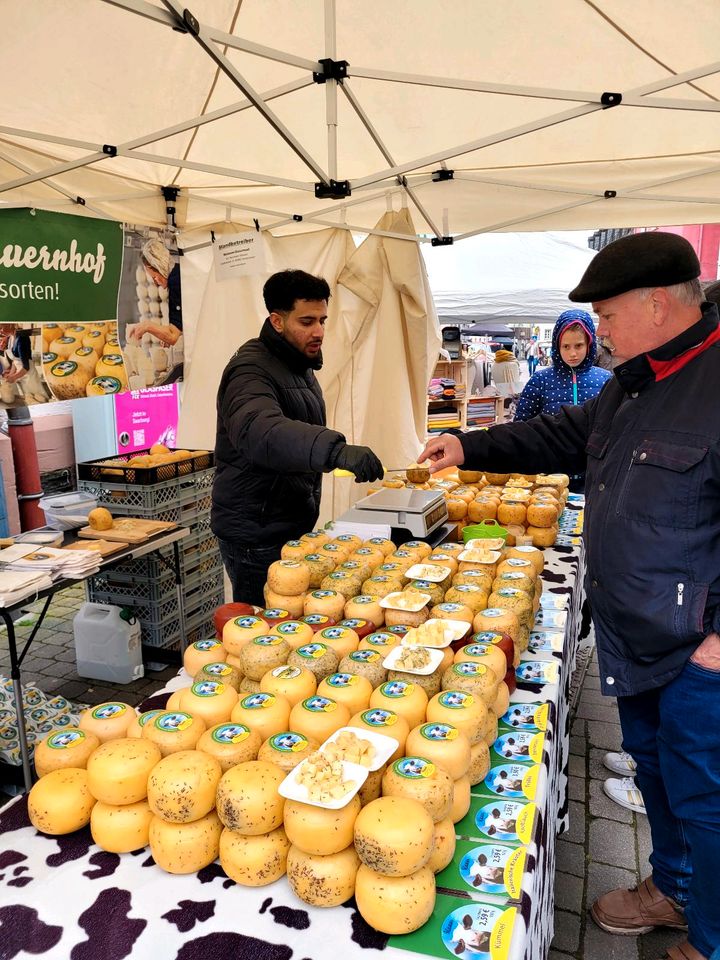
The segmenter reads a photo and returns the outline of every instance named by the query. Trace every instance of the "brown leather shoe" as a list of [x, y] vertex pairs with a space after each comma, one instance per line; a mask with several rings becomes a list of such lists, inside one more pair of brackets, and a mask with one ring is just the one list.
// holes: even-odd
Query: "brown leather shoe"
[[[595, 922], [604, 930], [613, 934], [633, 936], [648, 932], [657, 927], [687, 928], [682, 909], [670, 898], [661, 893], [653, 882], [650, 876], [634, 888], [615, 890], [603, 895], [594, 902], [590, 912]], [[698, 960], [689, 956], [686, 960]], [[673, 958], [673, 960], [685, 960], [685, 958]]]
[[708, 960], [703, 955], [686, 940], [684, 940], [679, 943], [668, 948], [666, 954], [667, 960]]

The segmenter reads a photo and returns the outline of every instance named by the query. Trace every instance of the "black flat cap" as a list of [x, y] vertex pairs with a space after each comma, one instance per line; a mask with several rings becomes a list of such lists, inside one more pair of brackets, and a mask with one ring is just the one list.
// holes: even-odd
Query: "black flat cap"
[[698, 258], [691, 244], [681, 236], [664, 232], [655, 231], [628, 235], [613, 242], [601, 249], [589, 264], [579, 284], [567, 295], [572, 302], [589, 303], [605, 300], [638, 288], [668, 286], [688, 281], [700, 276], [701, 270]]

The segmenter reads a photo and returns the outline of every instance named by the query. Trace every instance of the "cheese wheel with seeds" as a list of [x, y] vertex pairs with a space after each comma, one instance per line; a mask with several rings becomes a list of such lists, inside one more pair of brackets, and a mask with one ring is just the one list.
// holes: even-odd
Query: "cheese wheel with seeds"
[[554, 524], [549, 527], [528, 526], [526, 532], [527, 536], [531, 537], [533, 545], [539, 548], [546, 548], [554, 545], [558, 534], [558, 525]]
[[456, 847], [456, 840], [454, 823], [450, 815], [442, 820], [435, 823], [433, 841], [433, 850], [427, 866], [435, 874], [446, 868], [452, 860]]
[[403, 716], [411, 729], [424, 721], [428, 698], [424, 689], [415, 683], [403, 681], [388, 681], [372, 692], [369, 703], [369, 707], [393, 712]]
[[143, 799], [134, 803], [121, 806], [97, 802], [92, 809], [90, 827], [93, 840], [101, 849], [115, 854], [128, 853], [142, 849], [149, 844], [149, 828], [154, 816], [147, 800]]
[[470, 764], [471, 746], [467, 737], [451, 724], [431, 723], [427, 722], [416, 727], [409, 733], [405, 748], [407, 754], [423, 757], [447, 772], [452, 779], [456, 780], [466, 775]]
[[325, 644], [314, 639], [311, 642], [293, 650], [288, 658], [288, 665], [306, 669], [313, 673], [317, 682], [332, 673], [338, 671], [339, 659], [336, 651]]
[[215, 807], [215, 795], [222, 773], [220, 764], [215, 758], [196, 750], [177, 752], [160, 760], [151, 772], [147, 781], [147, 800], [155, 816], [172, 823], [188, 823], [206, 816]]
[[374, 547], [365, 542], [350, 555], [349, 560], [354, 560], [369, 564], [372, 570], [384, 562], [385, 558], [385, 553], [378, 547]]
[[468, 775], [469, 782], [471, 786], [479, 784], [486, 776], [490, 768], [490, 757], [488, 744], [483, 740], [481, 740], [471, 746], [471, 760]]
[[309, 593], [306, 597], [304, 603], [304, 615], [318, 614], [327, 616], [335, 620], [338, 620], [343, 618], [346, 599], [344, 595], [334, 590], [319, 590]]
[[471, 786], [469, 777], [466, 775], [454, 782], [453, 804], [450, 815], [452, 821], [455, 825], [466, 816], [469, 810], [471, 801]]
[[217, 680], [232, 687], [237, 691], [243, 678], [243, 672], [225, 660], [206, 664], [204, 665], [193, 678], [193, 682], [201, 682], [204, 680]]
[[509, 547], [505, 549], [505, 554], [504, 559], [516, 558], [531, 561], [539, 576], [542, 572], [545, 564], [543, 552], [536, 547], [528, 545]]
[[474, 615], [487, 607], [487, 603], [489, 594], [486, 590], [475, 584], [457, 584], [449, 589], [445, 595], [445, 602], [461, 604], [468, 608]]
[[303, 560], [310, 572], [309, 590], [314, 590], [319, 589], [320, 585], [325, 577], [329, 575], [335, 568], [335, 562], [331, 557], [325, 556], [318, 553], [305, 553]]
[[455, 653], [453, 660], [456, 663], [464, 661], [473, 661], [484, 663], [490, 667], [498, 678], [504, 677], [508, 669], [507, 657], [506, 652], [496, 644], [476, 642], [473, 637], [473, 642], [467, 644]]
[[171, 874], [189, 874], [197, 872], [217, 859], [222, 825], [215, 811], [211, 810], [205, 817], [189, 823], [169, 823], [154, 815], [149, 828], [149, 844], [153, 859], [160, 868]]
[[498, 505], [496, 501], [487, 497], [476, 499], [469, 504], [467, 510], [468, 519], [473, 523], [479, 522], [488, 519], [497, 519]]
[[128, 704], [116, 701], [110, 701], [85, 709], [80, 716], [79, 727], [82, 731], [93, 733], [101, 743], [114, 739], [124, 738], [131, 723], [136, 717], [135, 710]]
[[285, 665], [274, 669], [266, 673], [260, 680], [260, 692], [272, 693], [284, 697], [292, 707], [298, 702], [311, 696], [316, 692], [317, 684], [315, 677], [310, 671], [304, 668], [292, 667]]
[[348, 673], [334, 673], [325, 678], [318, 684], [317, 691], [318, 695], [344, 705], [351, 716], [363, 710], [368, 706], [373, 689], [366, 677]]
[[[384, 765], [377, 770], [370, 771], [366, 780], [358, 792], [357, 796], [360, 800], [361, 806], [365, 806], [372, 801], [379, 798], [382, 793], [382, 779], [387, 765]], [[397, 759], [394, 753], [392, 759]]]
[[151, 742], [141, 738], [125, 738], [106, 742], [98, 747], [87, 762], [88, 780], [88, 788], [96, 800], [113, 805], [132, 804], [147, 798], [148, 779], [154, 767], [161, 761], [162, 757], [159, 747]]
[[447, 723], [457, 728], [466, 735], [472, 745], [482, 739], [487, 720], [488, 708], [480, 698], [463, 690], [445, 690], [436, 695], [429, 701], [426, 712], [428, 722], [439, 723]]
[[340, 728], [346, 725], [350, 718], [350, 712], [345, 704], [329, 698], [320, 694], [316, 694], [297, 704], [291, 710], [289, 721], [289, 729], [299, 733], [311, 740], [322, 743]]
[[550, 503], [535, 502], [530, 504], [527, 511], [527, 522], [529, 526], [536, 527], [551, 527], [556, 523], [558, 516], [557, 508]]
[[[244, 645], [256, 637], [266, 634], [270, 630], [266, 621], [256, 616], [242, 616], [227, 621], [224, 626], [222, 644], [226, 651], [235, 656], [239, 656], [241, 650]], [[222, 659], [216, 657], [212, 659]]]
[[51, 771], [35, 783], [28, 795], [28, 813], [31, 823], [39, 832], [53, 836], [65, 835], [80, 829], [90, 822], [92, 809], [96, 802], [88, 787], [88, 775], [86, 769], [68, 768]]
[[471, 567], [456, 574], [452, 579], [452, 583], [453, 587], [463, 584], [475, 585], [485, 590], [490, 594], [495, 575], [493, 569], [483, 569], [479, 567]]
[[468, 505], [465, 500], [457, 497], [452, 497], [448, 496], [446, 499], [446, 505], [448, 513], [448, 519], [452, 522], [457, 522], [462, 521], [468, 516]]
[[362, 808], [355, 821], [354, 828], [354, 844], [360, 858], [364, 864], [388, 877], [408, 876], [423, 867], [431, 856], [434, 831], [433, 820], [423, 805], [416, 800], [397, 796], [383, 796]]
[[259, 734], [243, 724], [230, 722], [225, 722], [216, 725], [205, 731], [198, 741], [196, 749], [215, 758], [220, 765], [222, 773], [239, 763], [256, 759], [262, 742]]
[[300, 595], [308, 590], [310, 577], [309, 570], [303, 562], [295, 560], [279, 560], [271, 564], [267, 573], [267, 587], [275, 593], [290, 596]]
[[281, 560], [303, 560], [308, 551], [307, 543], [300, 540], [290, 540], [285, 543], [281, 549]]
[[375, 650], [382, 654], [383, 658], [396, 646], [400, 644], [402, 637], [399, 635], [388, 630], [384, 629], [370, 634], [361, 640], [358, 645], [358, 650]]
[[488, 601], [488, 608], [498, 608], [511, 610], [517, 614], [520, 624], [530, 627], [533, 621], [533, 599], [525, 592], [512, 587], [503, 587], [490, 594]]
[[48, 735], [36, 745], [34, 759], [36, 770], [38, 777], [43, 777], [54, 770], [72, 768], [84, 769], [87, 765], [88, 759], [100, 744], [99, 738], [90, 732], [73, 728], [64, 730], [56, 730]]
[[355, 674], [366, 678], [374, 689], [387, 680], [387, 670], [383, 665], [384, 658], [378, 651], [370, 649], [358, 649], [345, 656], [340, 662], [335, 672]]
[[520, 622], [517, 614], [512, 610], [505, 608], [489, 608], [475, 615], [473, 622], [473, 632], [496, 632], [508, 634], [517, 646], [519, 640]]
[[407, 934], [422, 927], [431, 916], [436, 900], [435, 878], [431, 869], [425, 866], [411, 875], [400, 877], [385, 877], [361, 863], [356, 876], [355, 897], [359, 913], [371, 927], [388, 934]]
[[511, 570], [507, 570], [497, 575], [493, 584], [493, 593], [503, 588], [509, 587], [522, 590], [532, 599], [535, 597], [537, 580], [530, 577], [519, 571]]
[[317, 531], [313, 531], [305, 534], [301, 537], [299, 539], [311, 545], [313, 549], [318, 549], [331, 541], [331, 537], [327, 535], [324, 531], [319, 530]]
[[394, 553], [397, 548], [395, 544], [390, 539], [379, 537], [375, 537], [365, 541], [364, 541], [363, 545], [379, 549], [383, 554], [386, 557]]
[[246, 836], [227, 828], [223, 829], [219, 843], [219, 858], [221, 866], [230, 879], [241, 885], [255, 887], [264, 886], [278, 880], [285, 874], [288, 853], [290, 844], [283, 827], [279, 826], [269, 833], [252, 836]]
[[495, 701], [500, 680], [490, 666], [475, 660], [454, 662], [444, 674], [442, 680], [442, 687], [446, 690], [463, 690], [481, 698], [489, 708]]
[[539, 576], [538, 571], [534, 564], [529, 560], [516, 557], [510, 557], [506, 554], [502, 560], [498, 563], [496, 571], [496, 578], [505, 573], [520, 573], [524, 575], [535, 582], [539, 582]]
[[207, 725], [201, 717], [195, 717], [188, 713], [177, 710], [163, 711], [145, 724], [142, 729], [142, 738], [146, 739], [158, 746], [163, 757], [182, 751], [193, 749], [206, 729]]
[[290, 645], [281, 635], [266, 634], [255, 638], [243, 646], [239, 655], [242, 672], [249, 679], [259, 681], [266, 672], [286, 663], [291, 650]]
[[444, 601], [445, 597], [445, 589], [442, 584], [423, 580], [413, 580], [404, 587], [403, 592], [409, 593], [413, 592], [426, 594], [430, 597], [429, 604], [435, 605]]
[[390, 593], [403, 591], [403, 582], [402, 580], [387, 574], [379, 574], [376, 570], [374, 575], [363, 582], [362, 589], [363, 594], [369, 594], [382, 599]]
[[405, 745], [410, 728], [406, 719], [400, 714], [392, 710], [373, 707], [355, 714], [346, 725], [377, 733], [393, 738], [398, 744], [397, 750], [393, 752], [388, 762], [398, 759], [404, 754]]
[[238, 689], [238, 693], [240, 697], [250, 694], [255, 694], [260, 692], [260, 682], [251, 679], [247, 677], [243, 677], [243, 678]]
[[257, 760], [238, 764], [223, 774], [217, 789], [217, 813], [223, 825], [242, 834], [252, 836], [268, 833], [282, 825], [285, 800], [278, 794], [278, 789], [285, 776], [284, 771], [273, 763]]
[[357, 870], [360, 862], [354, 847], [350, 844], [346, 849], [330, 855], [322, 856], [307, 854], [295, 846], [290, 847], [287, 860], [287, 871], [288, 883], [295, 894], [300, 900], [317, 907], [334, 907], [346, 902], [354, 893]]
[[289, 701], [282, 695], [264, 692], [258, 692], [241, 697], [231, 713], [231, 722], [245, 725], [258, 734], [262, 743], [272, 735], [287, 729], [291, 707]]
[[483, 738], [488, 747], [492, 746], [498, 737], [498, 720], [491, 706], [488, 711], [485, 728], [483, 732]]
[[337, 810], [324, 808], [294, 800], [286, 800], [284, 814], [285, 829], [291, 842], [299, 849], [308, 854], [326, 856], [338, 853], [353, 844], [354, 825], [361, 808], [361, 803], [357, 795], [344, 806]]

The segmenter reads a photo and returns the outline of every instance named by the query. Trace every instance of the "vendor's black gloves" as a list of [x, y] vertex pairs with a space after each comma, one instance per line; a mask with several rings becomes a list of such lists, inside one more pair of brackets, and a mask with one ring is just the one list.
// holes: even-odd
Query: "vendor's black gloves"
[[381, 462], [369, 447], [346, 444], [341, 446], [335, 458], [334, 467], [350, 471], [354, 474], [356, 483], [368, 482], [381, 479], [384, 475], [384, 470]]

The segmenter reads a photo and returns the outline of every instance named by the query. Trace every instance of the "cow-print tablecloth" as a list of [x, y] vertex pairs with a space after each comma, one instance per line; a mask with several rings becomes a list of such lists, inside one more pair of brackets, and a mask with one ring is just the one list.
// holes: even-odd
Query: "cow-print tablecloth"
[[[248, 960], [402, 960], [417, 951], [439, 957], [490, 960], [490, 953], [468, 943], [464, 951], [433, 933], [447, 918], [448, 906], [456, 904], [461, 921], [479, 912], [472, 892], [441, 890], [437, 915], [430, 920], [423, 940], [384, 937], [366, 926], [353, 902], [328, 910], [307, 907], [293, 895], [285, 879], [263, 888], [243, 888], [227, 878], [217, 863], [189, 876], [172, 876], [158, 869], [147, 849], [121, 856], [102, 851], [93, 844], [88, 828], [66, 837], [45, 837], [29, 824], [25, 797], [19, 797], [0, 811], [0, 960], [39, 958], [50, 960]], [[557, 664], [558, 683], [542, 682], [542, 676], [520, 682], [512, 703], [548, 702], [548, 722], [542, 758], [544, 773], [537, 797], [538, 810], [531, 842], [527, 846], [526, 868], [511, 942], [505, 956], [510, 960], [544, 960], [553, 934], [553, 897], [556, 832], [566, 826], [568, 739], [567, 721], [569, 684], [574, 665], [582, 600], [583, 546], [576, 544], [546, 550], [545, 594], [568, 597], [563, 626], [541, 625], [533, 636], [533, 648], [522, 656], [528, 676], [538, 673], [537, 663]], [[557, 619], [557, 612], [544, 607], [540, 618]]]

